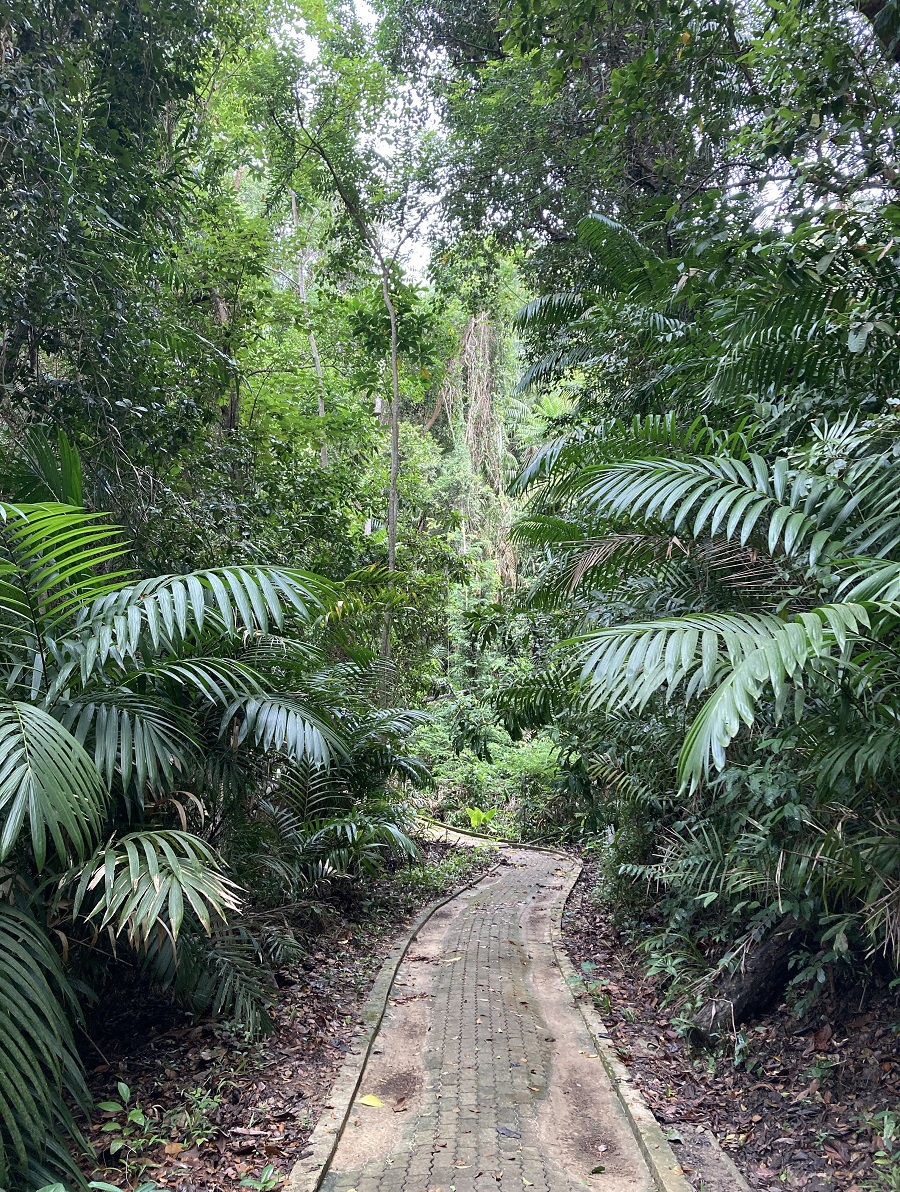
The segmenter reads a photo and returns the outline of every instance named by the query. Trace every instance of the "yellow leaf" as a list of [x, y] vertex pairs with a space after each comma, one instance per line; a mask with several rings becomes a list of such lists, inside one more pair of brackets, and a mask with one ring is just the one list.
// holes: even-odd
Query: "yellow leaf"
[[383, 1107], [384, 1103], [379, 1098], [373, 1094], [368, 1094], [359, 1099], [360, 1104], [372, 1107]]

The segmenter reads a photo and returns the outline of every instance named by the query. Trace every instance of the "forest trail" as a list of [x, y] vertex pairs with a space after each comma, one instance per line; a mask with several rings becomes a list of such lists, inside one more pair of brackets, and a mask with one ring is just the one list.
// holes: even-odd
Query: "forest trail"
[[650, 1192], [655, 1186], [568, 988], [558, 970], [550, 940], [551, 916], [564, 898], [575, 865], [560, 855], [503, 847], [497, 872], [439, 909], [419, 933], [399, 970], [390, 1004], [322, 1189], [326, 1192], [479, 1192], [490, 1188], [560, 1192], [587, 1187], [602, 1192]]

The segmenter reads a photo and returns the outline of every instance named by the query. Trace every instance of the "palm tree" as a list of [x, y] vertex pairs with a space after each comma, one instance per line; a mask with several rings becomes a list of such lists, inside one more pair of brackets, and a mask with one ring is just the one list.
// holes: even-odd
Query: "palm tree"
[[[525, 382], [570, 374], [582, 385], [580, 404], [524, 468], [519, 486], [532, 496], [517, 531], [544, 566], [528, 599], [545, 606], [569, 608], [574, 626], [545, 685], [504, 697], [513, 714], [531, 715], [543, 700], [584, 725], [644, 720], [647, 728], [676, 706], [689, 715], [654, 866], [630, 868], [662, 882], [682, 882], [695, 906], [729, 893], [744, 912], [770, 916], [796, 906], [832, 948], [858, 920], [874, 946], [900, 957], [900, 819], [895, 794], [900, 754], [897, 654], [900, 641], [900, 498], [896, 476], [896, 418], [890, 400], [900, 298], [895, 255], [875, 220], [838, 213], [785, 235], [776, 229], [665, 260], [610, 220], [591, 220], [582, 233], [608, 266], [596, 294], [550, 296], [524, 314], [546, 348]], [[704, 813], [766, 738], [781, 751], [791, 771], [779, 806], [748, 803], [719, 840]], [[605, 788], [639, 799], [660, 796], [659, 774], [630, 775], [604, 754], [590, 762]], [[668, 411], [615, 417], [616, 409], [659, 409]], [[710, 421], [724, 412], [727, 431]]]
[[[237, 916], [242, 900], [222, 852], [240, 853], [240, 825], [270, 815], [253, 839], [273, 840], [271, 825], [297, 790], [325, 789], [314, 824], [303, 821], [307, 863], [312, 851], [326, 875], [388, 847], [413, 848], [387, 815], [367, 820], [359, 811], [359, 791], [373, 790], [405, 764], [396, 744], [406, 725], [349, 708], [348, 684], [315, 641], [310, 628], [333, 601], [333, 588], [317, 577], [288, 569], [256, 566], [137, 579], [124, 566], [122, 540], [102, 516], [60, 503], [0, 504], [0, 864], [0, 1186], [36, 1186], [62, 1171], [77, 1179], [64, 1139], [78, 1136], [71, 1110], [89, 1103], [72, 1031], [80, 1010], [67, 967], [97, 981], [113, 955], [125, 953], [158, 984], [170, 988], [196, 1010], [228, 1011], [258, 1027], [266, 995], [256, 942]], [[281, 897], [295, 896], [303, 884], [296, 881]], [[370, 786], [359, 776], [374, 765]]]

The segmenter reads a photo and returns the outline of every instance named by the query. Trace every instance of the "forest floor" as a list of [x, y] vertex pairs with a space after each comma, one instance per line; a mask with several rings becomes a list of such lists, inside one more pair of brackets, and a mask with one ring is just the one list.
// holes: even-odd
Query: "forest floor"
[[[444, 893], [461, 887], [496, 861], [493, 853], [422, 841], [426, 866], [399, 870], [330, 905], [324, 927], [308, 940], [306, 957], [279, 973], [280, 994], [272, 1011], [276, 1031], [260, 1041], [249, 1042], [215, 1022], [195, 1022], [163, 1000], [136, 990], [134, 1001], [118, 992], [95, 1009], [87, 1026], [84, 1046], [91, 1090], [97, 1102], [123, 1103], [123, 1084], [128, 1095], [123, 1112], [98, 1111], [86, 1130], [98, 1157], [82, 1161], [87, 1176], [128, 1189], [149, 1185], [178, 1192], [228, 1192], [239, 1187], [275, 1190], [302, 1154], [345, 1055], [361, 1028], [359, 1013], [379, 969], [399, 930], [423, 907]], [[126, 1140], [115, 1156], [108, 1151], [115, 1138]]]
[[803, 1189], [807, 1192], [855, 1192], [893, 1186], [876, 1180], [875, 1156], [882, 1142], [872, 1122], [873, 1114], [900, 1113], [900, 997], [884, 988], [858, 988], [823, 996], [802, 1020], [783, 1004], [741, 1029], [746, 1041], [740, 1067], [734, 1064], [734, 1048], [716, 1055], [691, 1050], [676, 1028], [677, 1007], [665, 1004], [659, 982], [647, 977], [641, 958], [621, 936], [593, 896], [599, 874], [587, 864], [569, 900], [563, 926], [568, 950], [574, 966], [583, 973], [623, 1061], [678, 1152], [679, 1127], [702, 1125], [712, 1131], [754, 1189]]

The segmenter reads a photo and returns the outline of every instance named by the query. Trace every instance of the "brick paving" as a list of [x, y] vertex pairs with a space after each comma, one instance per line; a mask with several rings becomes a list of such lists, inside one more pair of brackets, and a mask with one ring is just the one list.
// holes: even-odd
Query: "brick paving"
[[[442, 940], [443, 953], [432, 962], [426, 994], [428, 1011], [424, 1053], [415, 1059], [424, 1078], [409, 1112], [390, 1123], [394, 1134], [388, 1146], [375, 1132], [367, 1153], [365, 1132], [374, 1115], [391, 1113], [390, 1105], [372, 1108], [354, 1104], [349, 1130], [363, 1131], [353, 1138], [353, 1166], [348, 1168], [340, 1147], [321, 1187], [324, 1192], [479, 1192], [489, 1188], [561, 1192], [587, 1187], [612, 1187], [643, 1192], [653, 1187], [640, 1159], [629, 1156], [633, 1173], [607, 1184], [590, 1177], [592, 1158], [587, 1151], [573, 1166], [551, 1155], [537, 1124], [553, 1073], [555, 1039], [545, 1022], [533, 978], [535, 948], [523, 925], [537, 898], [553, 899], [548, 890], [560, 890], [569, 865], [553, 855], [511, 850], [498, 876], [461, 897], [463, 903]], [[389, 1020], [383, 1031], [386, 1049], [403, 1049], [403, 1037], [392, 1037]], [[568, 996], [559, 976], [552, 968], [560, 1000]], [[592, 1162], [601, 1166], [606, 1148], [601, 1143]], [[370, 1090], [364, 1077], [358, 1097]], [[604, 1123], [590, 1123], [596, 1137]], [[552, 967], [549, 950], [540, 959]], [[590, 1049], [588, 1036], [579, 1041]]]

